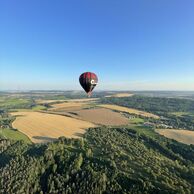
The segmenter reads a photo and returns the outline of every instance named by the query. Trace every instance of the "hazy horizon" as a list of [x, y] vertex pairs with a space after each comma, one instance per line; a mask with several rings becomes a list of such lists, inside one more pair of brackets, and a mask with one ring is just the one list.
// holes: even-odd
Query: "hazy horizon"
[[194, 90], [194, 27], [193, 23], [194, 19], [194, 2], [191, 0], [184, 1], [180, 0], [164, 1], [128, 1], [124, 0], [120, 1], [103, 0], [93, 1], [88, 0], [80, 1], [66, 1], [60, 0], [56, 2], [43, 0], [39, 1], [10, 0], [10, 1], [0, 1], [0, 90], [76, 90], [81, 89], [79, 83], [79, 75], [84, 72], [88, 71], [95, 72], [99, 78], [99, 84], [95, 90], [160, 90], [189, 91]]
[[[154, 92], [169, 93], [167, 92], [178, 93], [194, 93], [194, 90], [100, 90], [96, 89], [95, 92], [100, 92], [115, 93], [113, 92], [124, 93], [143, 92], [147, 93], [146, 92], [150, 93]], [[17, 92], [21, 93], [30, 92], [41, 92], [39, 93], [44, 92], [83, 92], [85, 95], [85, 93], [82, 89], [72, 90], [74, 89], [70, 90], [64, 90], [66, 89], [62, 90], [50, 89], [51, 90], [47, 89], [39, 89], [41, 90], [36, 89], [32, 89], [18, 90], [13, 90], [9, 89], [7, 90], [0, 90], [0, 92], [17, 93]]]

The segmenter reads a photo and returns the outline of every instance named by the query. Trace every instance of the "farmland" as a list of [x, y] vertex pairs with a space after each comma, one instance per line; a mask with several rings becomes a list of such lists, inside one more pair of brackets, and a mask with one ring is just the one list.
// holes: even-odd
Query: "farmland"
[[95, 101], [99, 99], [100, 98], [84, 98], [82, 99], [75, 99], [61, 100], [37, 100], [35, 101], [39, 104], [43, 104], [48, 103], [46, 104], [53, 103], [53, 104], [56, 103], [71, 102], [86, 102]]
[[17, 130], [6, 128], [8, 129], [0, 129], [0, 137], [3, 138], [8, 138], [12, 140], [18, 140], [16, 141], [20, 140], [24, 140], [23, 141], [30, 144], [31, 142], [29, 138], [24, 134]]
[[24, 98], [8, 97], [0, 97], [0, 108], [7, 108], [5, 109], [18, 108], [25, 107], [25, 106], [29, 108], [32, 103], [33, 102], [29, 99]]
[[[27, 110], [18, 110], [18, 112], [11, 114], [17, 117], [13, 123], [13, 127], [18, 129], [18, 130], [26, 135], [30, 138], [32, 142], [37, 143], [42, 143], [54, 140], [61, 136], [71, 137], [79, 138], [74, 134], [83, 134], [87, 128], [101, 125], [112, 126], [118, 126], [144, 124], [144, 118], [159, 119], [160, 117], [154, 114], [148, 112], [142, 111], [132, 108], [117, 105], [103, 104], [99, 104], [99, 98], [82, 98], [84, 99], [52, 100], [48, 100], [42, 101], [36, 99], [37, 105], [32, 108], [31, 111]], [[133, 115], [137, 115], [129, 119], [122, 114], [122, 112]], [[117, 98], [121, 98], [130, 94], [120, 94], [114, 94]], [[50, 108], [46, 108], [44, 104], [48, 104]]]
[[[56, 96], [55, 99], [47, 98], [44, 92], [44, 98], [49, 101], [43, 103], [39, 103], [42, 99], [38, 97], [18, 97], [33, 103], [28, 106], [21, 103], [20, 106], [12, 106], [8, 109], [0, 109], [0, 172], [1, 176], [0, 193], [88, 193], [92, 190], [95, 193], [124, 193], [123, 190], [127, 193], [161, 193], [160, 187], [166, 193], [193, 193], [194, 190], [193, 173], [194, 158], [193, 160], [194, 149], [193, 145], [186, 145], [192, 143], [193, 135], [192, 131], [173, 130], [175, 124], [167, 114], [164, 116], [163, 111], [157, 112], [151, 108], [157, 105], [156, 110], [161, 109], [167, 109], [166, 107], [161, 107], [155, 103], [151, 106], [154, 100], [150, 98], [148, 103], [144, 98], [132, 96], [130, 97], [113, 97], [104, 99], [109, 101], [103, 104], [104, 98], [93, 99], [65, 99], [59, 102]], [[173, 129], [156, 130], [157, 126], [161, 125], [173, 127]], [[188, 110], [179, 110], [169, 111], [169, 114], [176, 112], [191, 112]], [[175, 134], [171, 136], [161, 134], [168, 131]], [[176, 119], [182, 118], [184, 114], [173, 115]], [[192, 114], [184, 119], [193, 119]], [[171, 140], [172, 137], [178, 141]], [[111, 103], [114, 99], [116, 103]], [[184, 108], [180, 103], [180, 107]], [[190, 126], [188, 122], [186, 126]], [[92, 185], [96, 185], [95, 189]]]
[[92, 127], [96, 126], [95, 125], [89, 122], [83, 121], [76, 119], [62, 116], [37, 112], [16, 112], [11, 114], [18, 117], [16, 119], [13, 123], [13, 127], [20, 130], [21, 132], [25, 134], [30, 138], [32, 142], [37, 143], [41, 143], [56, 140], [58, 137], [65, 136], [69, 138], [76, 138], [80, 137], [81, 134], [85, 133], [85, 129]]
[[[34, 97], [27, 95], [18, 94], [18, 95], [1, 96], [0, 101], [2, 106], [9, 107], [8, 111], [13, 113], [11, 115], [17, 118], [13, 123], [12, 127], [18, 129], [18, 131], [12, 130], [10, 124], [10, 129], [3, 131], [7, 138], [13, 139], [15, 132], [15, 136], [17, 139], [19, 133], [25, 136], [26, 134], [34, 143], [41, 143], [54, 140], [60, 136], [73, 137], [79, 137], [74, 135], [76, 132], [72, 130], [78, 130], [78, 134], [83, 134], [88, 127], [95, 126], [127, 126], [136, 127], [136, 125], [144, 125], [144, 123], [154, 122], [153, 126], [157, 123], [162, 123], [160, 117], [152, 111], [142, 110], [138, 106], [138, 109], [120, 105], [119, 104], [127, 104], [134, 106], [137, 100], [142, 104], [142, 107], [147, 106], [154, 100], [158, 100], [158, 98], [152, 98], [152, 101], [146, 102], [147, 98], [134, 96], [133, 94], [127, 93], [110, 93], [103, 98], [107, 103], [102, 103], [101, 98], [83, 98], [75, 99], [77, 98], [68, 99], [60, 94], [58, 98], [52, 94], [47, 95], [45, 92], [44, 95], [40, 94]], [[192, 114], [188, 111], [172, 111], [168, 114], [173, 115], [178, 119], [188, 115], [187, 119], [192, 119]], [[85, 122], [88, 124], [83, 127], [78, 126], [80, 122]], [[171, 119], [164, 121], [166, 125], [170, 125]], [[30, 130], [38, 134], [30, 134]], [[52, 120], [52, 124], [45, 119]], [[114, 105], [108, 102], [117, 102]], [[61, 131], [62, 129], [67, 131], [65, 133]], [[180, 102], [185, 104], [185, 100]], [[61, 121], [61, 126], [57, 126]], [[75, 123], [75, 125], [68, 124], [70, 123]], [[165, 103], [164, 99], [161, 101]], [[76, 124], [78, 127], [74, 128]], [[33, 127], [31, 130], [29, 126]], [[71, 130], [72, 134], [68, 132]], [[49, 134], [47, 138], [47, 133]], [[22, 139], [26, 138], [19, 138]]]
[[76, 111], [74, 111], [79, 118], [94, 123], [102, 125], [112, 125], [112, 126], [127, 125], [129, 123], [128, 119], [124, 117], [120, 114], [107, 109], [101, 108], [94, 108], [96, 109], [91, 109]]
[[185, 130], [169, 129], [156, 129], [155, 131], [160, 134], [168, 138], [173, 139], [177, 141], [181, 142], [185, 144], [189, 144], [187, 145], [193, 144], [194, 146], [194, 131]]
[[101, 108], [103, 107], [96, 108], [93, 103], [97, 101], [77, 99], [54, 104], [52, 104], [50, 108], [46, 111], [37, 112], [36, 110], [40, 110], [45, 107], [40, 105], [35, 107], [33, 111], [24, 111], [24, 110], [16, 112], [10, 113], [14, 116], [16, 116], [16, 120], [13, 122], [12, 126], [29, 137], [33, 143], [42, 143], [54, 140], [59, 137], [63, 136], [71, 138], [78, 138], [81, 134], [85, 133], [85, 129], [99, 125], [108, 125], [113, 126], [126, 125], [129, 123], [128, 119], [119, 113], [113, 111], [109, 109]]
[[129, 93], [118, 93], [114, 94], [105, 96], [106, 98], [115, 97], [121, 98], [124, 97], [130, 97], [134, 95], [135, 94]]
[[67, 101], [69, 102], [65, 102], [57, 104], [53, 104], [51, 109], [49, 110], [55, 110], [57, 111], [71, 109], [82, 108], [87, 107], [88, 103], [84, 102], [71, 102]]
[[109, 109], [118, 111], [125, 112], [132, 114], [140, 115], [141, 116], [148, 117], [156, 119], [159, 119], [159, 116], [146, 112], [137, 110], [138, 109], [129, 108], [121, 106], [116, 105], [102, 104], [100, 105], [98, 105], [98, 106]]

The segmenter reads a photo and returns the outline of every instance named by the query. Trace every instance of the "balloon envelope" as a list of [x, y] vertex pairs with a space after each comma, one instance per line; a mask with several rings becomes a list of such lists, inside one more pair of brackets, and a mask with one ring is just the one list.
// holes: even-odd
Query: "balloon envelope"
[[96, 74], [91, 72], [86, 72], [82, 74], [81, 73], [79, 80], [80, 84], [88, 95], [89, 97], [91, 94], [91, 93], [95, 87], [98, 83], [98, 78]]

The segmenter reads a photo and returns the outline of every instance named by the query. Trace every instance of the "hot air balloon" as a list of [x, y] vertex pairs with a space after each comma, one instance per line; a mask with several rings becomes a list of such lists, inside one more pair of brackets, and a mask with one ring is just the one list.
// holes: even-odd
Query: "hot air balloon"
[[97, 75], [91, 72], [86, 72], [82, 74], [81, 73], [79, 80], [80, 84], [87, 94], [89, 98], [91, 95], [93, 90], [97, 84], [98, 83], [98, 79]]

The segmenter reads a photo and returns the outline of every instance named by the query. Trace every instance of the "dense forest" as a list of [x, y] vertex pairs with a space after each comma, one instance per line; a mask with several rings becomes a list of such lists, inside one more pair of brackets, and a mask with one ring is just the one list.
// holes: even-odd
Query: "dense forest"
[[135, 95], [130, 97], [116, 98], [102, 98], [102, 102], [105, 103], [109, 103], [121, 105], [128, 107], [135, 108], [146, 111], [161, 114], [159, 113], [176, 112], [189, 112], [194, 111], [194, 101], [192, 100], [187, 99], [169, 98], [154, 97], [142, 96]]
[[[114, 104], [137, 109], [149, 112], [161, 116], [162, 123], [168, 125], [172, 126], [174, 128], [178, 128], [185, 129], [194, 130], [194, 100], [187, 99], [169, 98], [154, 97], [142, 96], [135, 95], [131, 97], [117, 98], [103, 98], [101, 99], [101, 103], [110, 104]], [[179, 115], [175, 113], [182, 113], [182, 115]]]
[[61, 137], [58, 141], [43, 145], [28, 145], [21, 141], [0, 140], [0, 193], [12, 194], [15, 193], [62, 193], [66, 194], [77, 193], [89, 193], [93, 194], [108, 193], [175, 193], [194, 193], [194, 146], [185, 145], [165, 138], [157, 134], [152, 129], [143, 130], [139, 130], [127, 128], [114, 128], [100, 127], [102, 128], [89, 129], [83, 138], [79, 140], [75, 139], [68, 139]]

